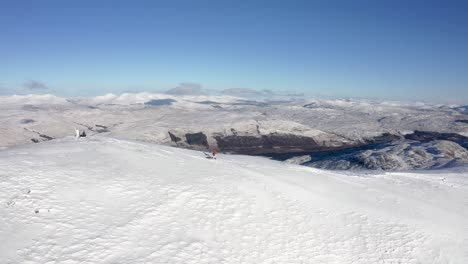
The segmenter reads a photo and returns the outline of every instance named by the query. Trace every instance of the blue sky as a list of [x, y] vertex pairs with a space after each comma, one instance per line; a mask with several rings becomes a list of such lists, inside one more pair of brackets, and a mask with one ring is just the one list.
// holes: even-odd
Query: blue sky
[[176, 86], [182, 82], [200, 83], [206, 89], [244, 88], [302, 92], [311, 94], [457, 102], [468, 102], [468, 2], [464, 1], [285, 1], [45, 1], [0, 1], [0, 94], [29, 93], [51, 93], [70, 96], [94, 95], [112, 92], [162, 91]]

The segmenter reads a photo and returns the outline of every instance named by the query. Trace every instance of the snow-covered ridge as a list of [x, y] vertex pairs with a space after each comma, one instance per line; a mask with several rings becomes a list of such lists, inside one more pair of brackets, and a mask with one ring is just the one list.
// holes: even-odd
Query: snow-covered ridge
[[[390, 144], [384, 144], [379, 148], [357, 151], [349, 154], [339, 155], [327, 159], [315, 161], [307, 165], [319, 168], [347, 170], [352, 169], [373, 169], [396, 170], [425, 169], [437, 169], [468, 164], [468, 150], [456, 143], [451, 141], [441, 140], [435, 140], [430, 142], [422, 143], [415, 141], [406, 141], [394, 142]], [[309, 155], [309, 159], [303, 158], [304, 162], [299, 164], [308, 163], [312, 159]]]
[[219, 155], [218, 160], [207, 160], [201, 152], [99, 137], [85, 139], [68, 138], [0, 151], [0, 238], [0, 263], [45, 263], [49, 262], [124, 263], [468, 263], [468, 230], [466, 224], [468, 213], [468, 187], [467, 168], [419, 173], [343, 174], [277, 162], [262, 158], [245, 156]]
[[50, 94], [39, 95], [37, 94], [30, 94], [26, 95], [20, 95], [4, 96], [0, 96], [0, 105], [6, 106], [7, 105], [31, 105], [52, 104], [67, 104], [68, 102], [66, 98], [60, 97]]
[[85, 104], [95, 105], [108, 104], [119, 104], [123, 105], [140, 104], [156, 99], [179, 99], [183, 101], [191, 101], [195, 102], [210, 101], [217, 103], [224, 104], [235, 103], [241, 101], [256, 101], [263, 102], [286, 101], [290, 100], [299, 102], [310, 108], [318, 107], [331, 108], [337, 108], [335, 107], [346, 108], [359, 107], [363, 108], [371, 106], [394, 107], [409, 107], [432, 108], [463, 109], [467, 106], [459, 105], [453, 105], [433, 104], [421, 102], [409, 102], [361, 99], [356, 98], [352, 99], [321, 99], [305, 97], [300, 98], [284, 96], [276, 96], [259, 98], [255, 99], [236, 96], [224, 95], [177, 95], [161, 93], [143, 92], [137, 93], [128, 93], [116, 94], [110, 93], [92, 97], [62, 97], [50, 94], [32, 94], [22, 95], [0, 96], [0, 103], [15, 104], [61, 104], [69, 102], [68, 100]]
[[125, 93], [118, 95], [110, 93], [105, 95], [87, 98], [81, 98], [78, 102], [83, 104], [98, 105], [112, 104], [121, 105], [144, 104], [152, 100], [165, 99], [171, 99], [177, 101], [181, 101], [185, 103], [193, 103], [207, 101], [211, 101], [219, 103], [232, 103], [243, 98], [228, 96], [219, 96], [197, 95], [173, 95], [158, 93], [154, 93], [142, 92], [140, 93]]

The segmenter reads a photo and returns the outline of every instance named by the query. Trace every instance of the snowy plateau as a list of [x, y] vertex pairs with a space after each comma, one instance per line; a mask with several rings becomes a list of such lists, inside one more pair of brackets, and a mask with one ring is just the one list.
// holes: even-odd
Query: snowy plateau
[[[3, 96], [0, 102], [0, 263], [378, 263], [468, 263], [468, 117], [465, 106], [378, 101], [358, 99], [309, 99], [285, 98], [251, 99], [223, 96], [181, 96], [146, 93], [78, 98], [66, 98], [48, 95]], [[217, 159], [207, 159], [203, 151], [220, 150]], [[74, 138], [75, 129], [86, 131], [87, 138]]]
[[0, 202], [0, 263], [468, 263], [468, 180], [465, 168], [409, 173], [340, 173], [273, 161], [266, 158], [237, 155], [221, 155], [215, 160], [206, 159], [201, 152], [98, 136], [88, 139], [63, 138], [39, 144], [17, 147], [0, 152]]

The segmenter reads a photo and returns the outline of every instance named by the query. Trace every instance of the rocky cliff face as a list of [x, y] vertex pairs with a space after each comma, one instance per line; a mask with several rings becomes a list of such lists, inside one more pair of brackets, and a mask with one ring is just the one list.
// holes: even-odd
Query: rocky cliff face
[[365, 145], [372, 144], [390, 142], [401, 137], [387, 133], [368, 139], [363, 142], [359, 141], [340, 141], [333, 137], [324, 140], [322, 134], [321, 137], [305, 136], [287, 133], [274, 133], [251, 135], [242, 131], [239, 132], [234, 129], [230, 129], [232, 134], [226, 135], [220, 133], [206, 134], [202, 132], [192, 133], [187, 133], [177, 136], [175, 132], [168, 131], [172, 143], [180, 147], [199, 149], [216, 149], [222, 152], [236, 154], [259, 155], [267, 155], [285, 153], [298, 153], [324, 151], [344, 149]]
[[185, 136], [187, 144], [188, 144], [191, 146], [203, 146], [208, 148], [209, 147], [206, 135], [204, 133], [200, 132], [196, 133], [186, 133]]
[[280, 153], [314, 151], [324, 148], [313, 139], [314, 138], [290, 134], [285, 134], [273, 133], [271, 134], [256, 136], [239, 136], [235, 135], [225, 136], [215, 136], [218, 148], [222, 151], [233, 153], [244, 154]]

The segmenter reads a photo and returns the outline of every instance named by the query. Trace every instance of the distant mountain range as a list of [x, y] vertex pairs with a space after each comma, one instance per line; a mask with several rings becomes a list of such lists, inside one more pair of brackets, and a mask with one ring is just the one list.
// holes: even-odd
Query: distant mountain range
[[[64, 98], [51, 95], [0, 96], [0, 147], [8, 147], [74, 135], [74, 129], [84, 130], [91, 137], [97, 135], [144, 141], [192, 149], [207, 150], [216, 149], [221, 152], [270, 156], [279, 159], [310, 155], [311, 159], [305, 165], [336, 169], [396, 169], [435, 168], [467, 163], [464, 154], [468, 132], [468, 117], [465, 106], [445, 106], [428, 104], [357, 99], [324, 99], [291, 97], [257, 100], [234, 96], [178, 95], [147, 93], [126, 93], [118, 95], [112, 94], [83, 98]], [[408, 157], [420, 150], [426, 154], [413, 163]], [[453, 151], [461, 155], [441, 155]]]

